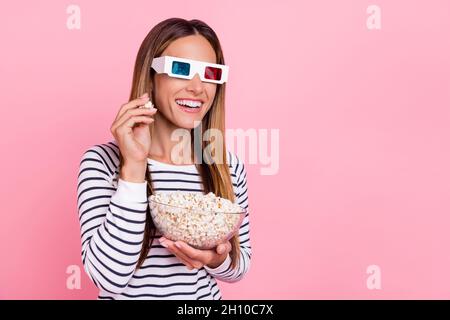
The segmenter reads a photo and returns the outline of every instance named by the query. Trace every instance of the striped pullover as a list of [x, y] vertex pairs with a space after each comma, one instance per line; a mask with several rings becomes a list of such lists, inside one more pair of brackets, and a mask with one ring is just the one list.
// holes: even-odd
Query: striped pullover
[[[77, 201], [81, 235], [81, 256], [84, 268], [89, 277], [99, 289], [98, 299], [203, 299], [218, 300], [223, 299], [216, 280], [232, 283], [238, 281], [249, 271], [251, 255], [249, 214], [246, 215], [239, 230], [240, 248], [239, 264], [235, 268], [231, 268], [231, 260], [229, 254], [223, 263], [216, 268], [205, 267], [190, 270], [175, 256], [160, 244], [158, 239], [161, 235], [156, 235], [147, 257], [140, 269], [136, 269], [143, 241], [146, 212], [148, 204], [146, 182], [135, 183], [122, 180], [119, 176], [119, 149], [115, 140], [108, 143], [92, 146], [83, 154], [78, 172]], [[155, 193], [171, 192], [176, 190], [194, 192], [203, 192], [201, 178], [195, 165], [171, 165], [147, 158]], [[246, 173], [244, 165], [237, 156], [228, 151], [227, 158], [237, 204], [248, 210], [248, 203]]]

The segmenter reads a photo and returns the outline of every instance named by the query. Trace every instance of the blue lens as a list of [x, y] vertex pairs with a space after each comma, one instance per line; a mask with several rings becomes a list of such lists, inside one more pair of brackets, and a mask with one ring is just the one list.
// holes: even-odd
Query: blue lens
[[188, 63], [181, 62], [177, 61], [173, 61], [172, 66], [172, 73], [175, 74], [179, 75], [188, 76], [190, 72], [190, 64]]

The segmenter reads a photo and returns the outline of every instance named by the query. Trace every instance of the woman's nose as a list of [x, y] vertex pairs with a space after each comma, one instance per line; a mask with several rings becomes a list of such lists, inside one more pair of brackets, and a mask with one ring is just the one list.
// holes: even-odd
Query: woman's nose
[[200, 78], [199, 74], [197, 72], [193, 78], [189, 80], [187, 88], [188, 91], [192, 91], [193, 92], [198, 93], [202, 92], [204, 88], [203, 83]]

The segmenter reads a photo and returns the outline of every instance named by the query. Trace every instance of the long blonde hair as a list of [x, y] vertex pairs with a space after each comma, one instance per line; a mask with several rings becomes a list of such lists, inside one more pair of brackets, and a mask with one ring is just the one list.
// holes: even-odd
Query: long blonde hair
[[[151, 67], [151, 63], [154, 57], [159, 57], [172, 41], [185, 36], [200, 34], [208, 40], [215, 52], [218, 64], [225, 64], [224, 57], [219, 40], [212, 28], [202, 21], [198, 20], [187, 20], [179, 18], [170, 18], [159, 23], [151, 29], [139, 48], [134, 68], [132, 86], [129, 101], [136, 99], [147, 91], [155, 102], [153, 88], [155, 71]], [[201, 126], [203, 130], [213, 129], [218, 130], [222, 133], [223, 140], [221, 153], [216, 152], [215, 160], [210, 165], [203, 161], [196, 165], [200, 175], [205, 193], [213, 192], [218, 196], [234, 201], [235, 196], [227, 162], [227, 155], [225, 139], [225, 84], [218, 84], [214, 100], [211, 107], [202, 120]], [[146, 259], [156, 234], [156, 229], [150, 214], [150, 208], [147, 206], [146, 221], [143, 244], [137, 266], [139, 269]], [[240, 253], [239, 239], [236, 234], [230, 241], [232, 246], [230, 254], [233, 268], [237, 265]], [[202, 141], [201, 146], [201, 154], [208, 143], [196, 135], [201, 134], [201, 131], [192, 129], [191, 134], [192, 140]], [[147, 165], [146, 174], [148, 196], [154, 193], [149, 167]], [[119, 171], [122, 167], [124, 161], [120, 155]], [[223, 159], [217, 159], [217, 154], [222, 155]], [[195, 144], [191, 143], [192, 149]]]

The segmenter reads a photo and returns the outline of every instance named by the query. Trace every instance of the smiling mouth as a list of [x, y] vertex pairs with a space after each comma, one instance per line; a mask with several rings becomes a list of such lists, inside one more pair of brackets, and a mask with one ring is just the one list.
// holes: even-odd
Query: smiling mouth
[[175, 100], [175, 101], [178, 105], [182, 107], [186, 107], [192, 109], [199, 109], [202, 107], [203, 103], [202, 101], [196, 100], [178, 99]]

